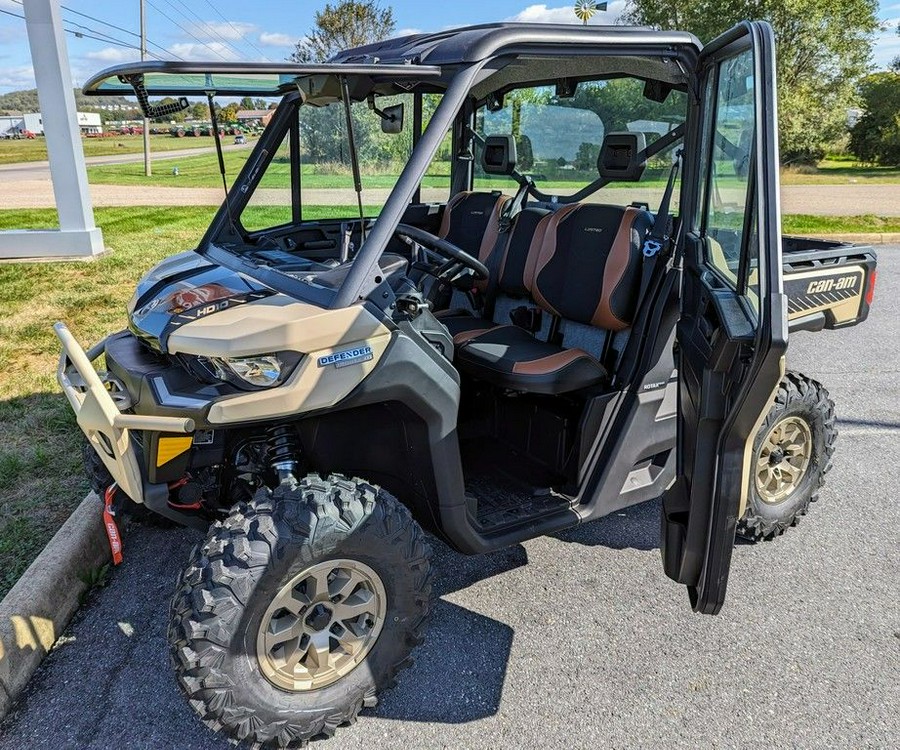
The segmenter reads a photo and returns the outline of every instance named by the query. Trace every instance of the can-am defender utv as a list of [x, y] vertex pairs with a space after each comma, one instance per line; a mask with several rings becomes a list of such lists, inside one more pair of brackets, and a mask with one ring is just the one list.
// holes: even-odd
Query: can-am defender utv
[[[64, 348], [58, 377], [88, 438], [95, 482], [107, 497], [210, 532], [179, 579], [169, 633], [179, 680], [203, 720], [239, 740], [282, 747], [332, 733], [388, 688], [424, 636], [432, 574], [424, 528], [465, 554], [482, 553], [599, 518], [617, 509], [662, 496], [661, 551], [665, 574], [686, 586], [695, 611], [715, 614], [723, 604], [736, 526], [750, 512], [744, 531], [768, 536], [803, 509], [817, 490], [833, 449], [833, 411], [825, 390], [798, 375], [783, 377], [788, 328], [838, 328], [866, 318], [876, 258], [864, 248], [781, 237], [772, 32], [766, 24], [745, 22], [704, 48], [690, 34], [615, 27], [492, 25], [407, 37], [344, 52], [325, 65], [247, 65], [151, 62], [108, 69], [86, 85], [87, 94], [134, 92], [150, 117], [168, 114], [193, 96], [282, 96], [282, 101], [197, 249], [161, 262], [142, 279], [128, 308], [129, 327], [84, 352], [62, 324], [56, 326]], [[329, 147], [349, 162], [354, 196], [356, 219], [327, 186]], [[385, 180], [387, 153], [407, 148], [399, 178]], [[175, 96], [175, 104], [151, 105], [149, 96]]]

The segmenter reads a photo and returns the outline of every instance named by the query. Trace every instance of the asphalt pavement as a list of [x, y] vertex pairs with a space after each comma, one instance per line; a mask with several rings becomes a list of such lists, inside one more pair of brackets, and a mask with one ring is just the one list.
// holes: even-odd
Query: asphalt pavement
[[[840, 434], [834, 466], [820, 500], [801, 524], [776, 541], [736, 548], [727, 603], [717, 618], [692, 614], [684, 589], [663, 576], [658, 553], [658, 503], [648, 503], [578, 529], [478, 558], [466, 558], [436, 542], [437, 598], [430, 632], [412, 667], [374, 709], [320, 748], [707, 748], [897, 748], [900, 744], [900, 509], [897, 464], [900, 453], [900, 377], [896, 299], [900, 298], [900, 246], [881, 246], [875, 306], [866, 324], [845, 331], [795, 335], [791, 343], [788, 365], [824, 381], [837, 403]], [[0, 750], [31, 748], [163, 748], [226, 750], [228, 743], [205, 728], [182, 698], [168, 663], [165, 631], [174, 579], [197, 534], [140, 527], [126, 539], [125, 562], [76, 619], [0, 732]]]

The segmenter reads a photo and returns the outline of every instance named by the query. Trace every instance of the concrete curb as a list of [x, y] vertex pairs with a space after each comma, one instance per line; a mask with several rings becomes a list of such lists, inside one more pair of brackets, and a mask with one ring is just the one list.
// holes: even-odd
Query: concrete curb
[[0, 603], [0, 720], [4, 716], [61, 634], [79, 606], [79, 597], [88, 587], [81, 578], [87, 573], [110, 561], [110, 553], [101, 515], [101, 500], [92, 492], [84, 499], [6, 596]]

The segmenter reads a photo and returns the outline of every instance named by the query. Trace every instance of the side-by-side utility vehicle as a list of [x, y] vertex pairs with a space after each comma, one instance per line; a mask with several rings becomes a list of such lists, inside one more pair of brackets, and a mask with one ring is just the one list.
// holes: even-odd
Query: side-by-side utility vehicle
[[233, 183], [198, 248], [162, 261], [142, 278], [128, 307], [128, 327], [84, 351], [62, 323], [59, 379], [89, 441], [88, 468], [113, 509], [134, 508], [208, 531], [180, 578], [171, 611], [171, 645], [180, 682], [204, 722], [252, 745], [289, 746], [332, 733], [378, 699], [424, 637], [433, 576], [426, 530], [463, 554], [483, 553], [594, 520], [626, 507], [662, 496], [660, 546], [664, 572], [687, 588], [693, 610], [714, 614], [722, 607], [737, 530], [754, 540], [775, 536], [805, 511], [830, 463], [835, 438], [833, 406], [822, 385], [784, 369], [789, 331], [848, 327], [867, 317], [876, 275], [872, 249], [781, 236], [774, 42], [767, 24], [745, 22], [704, 47], [691, 34], [633, 28], [500, 24], [409, 36], [342, 52], [325, 64], [141, 63], [110, 68], [85, 85], [88, 95], [135, 94], [149, 117], [164, 117], [198, 97], [281, 97], [277, 111], [236, 175], [219, 153], [219, 170]]

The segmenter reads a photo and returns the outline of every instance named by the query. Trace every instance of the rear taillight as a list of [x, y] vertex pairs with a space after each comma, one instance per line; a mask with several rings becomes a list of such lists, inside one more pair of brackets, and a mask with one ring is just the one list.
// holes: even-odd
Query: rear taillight
[[868, 283], [865, 298], [867, 304], [871, 305], [873, 301], [877, 276], [877, 270], [872, 270], [868, 277]]

